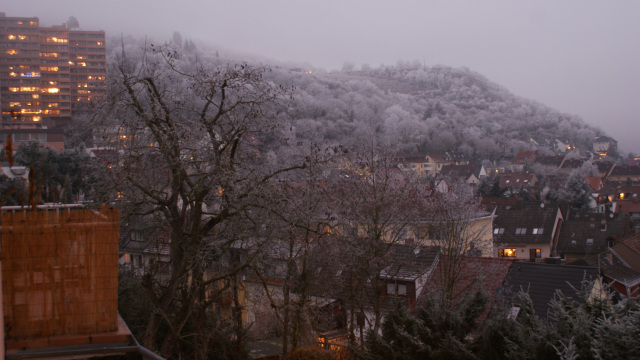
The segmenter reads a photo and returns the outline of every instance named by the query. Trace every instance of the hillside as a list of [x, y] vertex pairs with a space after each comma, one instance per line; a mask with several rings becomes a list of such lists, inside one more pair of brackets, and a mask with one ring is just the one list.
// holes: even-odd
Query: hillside
[[356, 144], [374, 133], [398, 144], [401, 151], [458, 151], [474, 157], [496, 159], [501, 157], [504, 153], [526, 148], [531, 138], [542, 145], [554, 145], [556, 139], [570, 142], [581, 148], [591, 148], [591, 142], [601, 131], [587, 125], [578, 117], [560, 113], [536, 102], [516, 97], [504, 88], [469, 70], [439, 66], [429, 68], [387, 67], [366, 71], [311, 74], [280, 69], [275, 76], [276, 80], [296, 86], [296, 103], [290, 114], [296, 124], [294, 135], [297, 140], [336, 142], [345, 145]]
[[[400, 64], [396, 66], [387, 66], [361, 71], [326, 72], [280, 64], [268, 64], [273, 69], [267, 75], [274, 83], [294, 87], [294, 98], [286, 113], [281, 114], [284, 120], [291, 120], [294, 126], [287, 126], [286, 137], [294, 144], [309, 142], [330, 145], [338, 144], [350, 147], [368, 140], [373, 136], [380, 137], [393, 144], [398, 144], [398, 151], [417, 152], [433, 152], [456, 151], [472, 157], [495, 160], [529, 146], [531, 138], [542, 146], [554, 147], [556, 139], [572, 143], [579, 148], [590, 149], [592, 140], [602, 132], [586, 124], [578, 117], [560, 113], [539, 103], [514, 96], [506, 89], [468, 69], [441, 66], [425, 67], [418, 64]], [[177, 51], [186, 63], [196, 59], [201, 66], [211, 66], [244, 61], [263, 65], [263, 60], [222, 53], [213, 48], [186, 40], [183, 45], [177, 46]], [[150, 45], [150, 40], [123, 38], [125, 44], [120, 46], [122, 39], [111, 39], [108, 59], [112, 65], [117, 60], [119, 52], [124, 49], [130, 54]]]

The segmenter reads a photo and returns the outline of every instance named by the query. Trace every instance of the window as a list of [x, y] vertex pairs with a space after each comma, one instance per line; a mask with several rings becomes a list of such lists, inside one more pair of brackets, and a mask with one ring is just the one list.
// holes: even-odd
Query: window
[[504, 234], [504, 230], [506, 229], [503, 228], [495, 228], [494, 230], [494, 234]]
[[498, 256], [501, 257], [516, 257], [516, 249], [512, 249], [499, 249], [498, 252]]
[[536, 235], [540, 235], [543, 234], [543, 228], [533, 228], [532, 233], [532, 234]]
[[593, 245], [594, 239], [592, 238], [587, 238], [586, 241], [586, 245]]
[[407, 293], [407, 288], [405, 284], [398, 284], [393, 282], [389, 282], [388, 284], [387, 282], [387, 294], [392, 295], [406, 295]]
[[525, 235], [526, 233], [526, 228], [516, 228], [516, 235]]
[[537, 258], [541, 258], [541, 249], [530, 249], [530, 258], [532, 259]]
[[134, 241], [142, 242], [143, 240], [143, 236], [142, 232], [138, 231], [132, 231], [130, 234], [131, 240]]

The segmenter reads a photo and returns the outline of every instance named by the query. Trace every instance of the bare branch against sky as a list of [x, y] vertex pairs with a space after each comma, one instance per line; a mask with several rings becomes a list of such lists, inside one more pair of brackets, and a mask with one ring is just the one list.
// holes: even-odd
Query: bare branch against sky
[[38, 16], [43, 25], [63, 24], [73, 14], [84, 29], [103, 29], [111, 34], [148, 35], [157, 39], [169, 39], [175, 30], [186, 37], [205, 41], [213, 45], [287, 62], [306, 63], [329, 70], [341, 68], [343, 63], [368, 64], [374, 67], [383, 64], [391, 65], [400, 60], [469, 68], [504, 86], [517, 95], [533, 99], [560, 111], [581, 116], [586, 122], [598, 126], [621, 142], [622, 150], [640, 152], [640, 142], [636, 140], [640, 130], [640, 104], [636, 90], [640, 80], [640, 20], [640, 2], [624, 0], [601, 1], [595, 0], [567, 1], [540, 0], [534, 1], [411, 0], [391, 1], [368, 0], [317, 1], [281, 0], [199, 0], [162, 1], [138, 0], [83, 1], [79, 0], [5, 0], [0, 7], [8, 16]]

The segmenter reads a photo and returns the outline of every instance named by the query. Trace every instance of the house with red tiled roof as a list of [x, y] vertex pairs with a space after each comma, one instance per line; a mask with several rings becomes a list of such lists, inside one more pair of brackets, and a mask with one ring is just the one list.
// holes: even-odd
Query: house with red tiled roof
[[523, 171], [525, 166], [530, 165], [534, 162], [537, 156], [537, 152], [534, 150], [523, 150], [518, 152], [515, 156], [510, 166], [511, 170], [515, 172], [519, 172]]
[[595, 194], [596, 193], [605, 186], [604, 185], [604, 184], [601, 177], [585, 177], [584, 179], [589, 185], [593, 190]]
[[610, 288], [625, 297], [637, 298], [640, 294], [640, 236], [634, 235], [619, 242], [604, 252], [586, 259], [585, 262], [592, 266], [597, 266], [601, 271], [603, 280]]

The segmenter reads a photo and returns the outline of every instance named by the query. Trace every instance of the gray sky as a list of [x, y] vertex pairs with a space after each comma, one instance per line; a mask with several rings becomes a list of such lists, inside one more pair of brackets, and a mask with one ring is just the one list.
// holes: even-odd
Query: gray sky
[[382, 64], [393, 65], [399, 60], [407, 61], [420, 60], [429, 65], [465, 66], [502, 85], [517, 95], [535, 100], [563, 112], [581, 116], [586, 122], [599, 127], [619, 141], [621, 150], [640, 153], [640, 93], [637, 89], [640, 81], [640, 1], [628, 0], [536, 0], [524, 1], [502, 0], [395, 0], [199, 0], [168, 1], [164, 0], [4, 0], [0, 8], [10, 16], [39, 16], [42, 25], [61, 24], [72, 14], [77, 17], [82, 28], [104, 30], [111, 34], [149, 35], [160, 40], [169, 39], [175, 30], [185, 38], [199, 39], [232, 50], [264, 56], [276, 60], [306, 63], [329, 70], [340, 69], [345, 62], [375, 66]]

